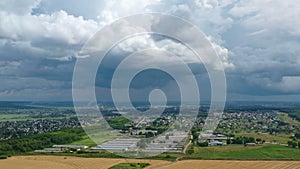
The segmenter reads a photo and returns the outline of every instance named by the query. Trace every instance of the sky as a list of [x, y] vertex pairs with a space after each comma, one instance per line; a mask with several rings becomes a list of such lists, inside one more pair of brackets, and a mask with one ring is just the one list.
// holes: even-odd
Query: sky
[[[245, 1], [237, 0], [197, 0], [193, 1], [175, 0], [164, 1], [160, 0], [92, 0], [88, 1], [78, 0], [74, 1], [68, 0], [0, 0], [0, 100], [56, 101], [67, 101], [72, 100], [72, 78], [74, 67], [80, 51], [88, 39], [105, 26], [123, 17], [146, 12], [157, 12], [174, 15], [187, 20], [199, 28], [206, 36], [222, 61], [227, 80], [227, 101], [300, 101], [300, 3], [296, 0], [249, 0]], [[185, 57], [189, 61], [190, 67], [202, 71], [201, 65], [193, 64], [184, 46], [173, 40], [163, 38], [159, 36], [144, 36], [130, 39], [117, 45], [110, 53], [110, 58], [97, 77], [96, 84], [99, 92], [108, 92], [112, 70], [110, 66], [115, 64], [114, 59], [147, 46], [174, 51]], [[132, 87], [137, 98], [144, 96], [138, 89], [147, 84], [158, 87], [168, 83], [173, 79], [165, 75], [160, 75], [148, 71], [148, 76], [154, 76], [156, 81], [141, 79]], [[198, 80], [202, 87], [201, 92], [209, 98], [209, 92], [205, 89], [210, 86], [204, 72]], [[176, 85], [164, 87], [169, 90], [176, 89]], [[170, 98], [178, 96], [169, 92]]]

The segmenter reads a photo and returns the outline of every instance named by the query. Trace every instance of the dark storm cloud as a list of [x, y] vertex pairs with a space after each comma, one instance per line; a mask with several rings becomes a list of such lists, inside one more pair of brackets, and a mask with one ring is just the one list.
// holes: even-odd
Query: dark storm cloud
[[[233, 94], [241, 96], [255, 96], [290, 95], [300, 95], [300, 23], [298, 18], [300, 14], [298, 1], [289, 0], [285, 1], [275, 0], [271, 2], [252, 0], [246, 1], [222, 0], [172, 1], [152, 1], [142, 0], [137, 3], [133, 1], [90, 1], [87, 5], [85, 1], [72, 2], [66, 1], [62, 2], [57, 0], [53, 1], [25, 0], [21, 2], [4, 0], [0, 4], [0, 76], [1, 80], [0, 93], [1, 99], [52, 99], [62, 98], [67, 100], [71, 100], [71, 89], [72, 75], [78, 52], [87, 40], [100, 28], [118, 18], [147, 11], [158, 12], [166, 12], [186, 19], [194, 24], [206, 35], [220, 56], [225, 68], [229, 96]], [[136, 38], [132, 41], [127, 42], [116, 51], [111, 54], [100, 66], [96, 80], [96, 86], [105, 90], [110, 87], [111, 79], [114, 71], [120, 61], [134, 50], [146, 47], [159, 48], [178, 53], [185, 49], [173, 41], [167, 41], [161, 36], [151, 36], [147, 38]], [[207, 73], [204, 66], [190, 61], [189, 66], [198, 79], [199, 90], [209, 98], [210, 92], [210, 85]], [[172, 80], [155, 74], [150, 74], [155, 80], [148, 78], [139, 80], [132, 85], [132, 89], [139, 89], [144, 86], [159, 87], [172, 82]], [[31, 93], [43, 93], [35, 97]], [[160, 26], [167, 26], [163, 22]], [[186, 56], [185, 52], [180, 54]]]

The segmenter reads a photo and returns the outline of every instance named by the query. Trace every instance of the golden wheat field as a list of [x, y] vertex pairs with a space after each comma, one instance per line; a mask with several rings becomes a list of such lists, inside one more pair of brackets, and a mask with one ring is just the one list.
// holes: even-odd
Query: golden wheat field
[[73, 157], [51, 156], [17, 156], [4, 160], [0, 160], [0, 168], [3, 169], [105, 169], [110, 167], [119, 163], [132, 162], [143, 162], [150, 163], [150, 166], [146, 168], [178, 169], [221, 169], [284, 169], [300, 169], [300, 161], [236, 161], [214, 160], [187, 160], [183, 161], [173, 162], [158, 160], [151, 160], [129, 159], [118, 159], [96, 158], [83, 158]]
[[106, 169], [112, 166], [120, 163], [133, 162], [143, 162], [148, 163], [152, 166], [156, 168], [160, 166], [169, 164], [171, 163], [167, 161], [157, 160], [152, 160], [130, 159], [118, 159], [110, 158], [112, 159], [106, 158], [85, 158], [73, 157], [53, 156], [15, 156], [9, 158], [5, 160], [0, 160], [0, 169]]
[[300, 169], [300, 161], [235, 161], [215, 160], [185, 160], [187, 161], [182, 161], [163, 166], [159, 168], [166, 169], [181, 169], [179, 168], [196, 169]]

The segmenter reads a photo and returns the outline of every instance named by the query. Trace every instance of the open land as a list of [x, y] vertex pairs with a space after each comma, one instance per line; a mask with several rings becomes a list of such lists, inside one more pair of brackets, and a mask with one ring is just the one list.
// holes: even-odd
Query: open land
[[151, 165], [145, 168], [157, 168], [170, 169], [183, 168], [212, 169], [216, 169], [220, 168], [225, 169], [234, 169], [239, 168], [250, 169], [254, 168], [259, 169], [266, 169], [270, 168], [275, 169], [300, 169], [300, 161], [240, 161], [212, 160], [186, 160], [173, 162], [160, 160], [129, 159], [118, 159], [96, 158], [86, 158], [55, 156], [15, 156], [5, 160], [1, 160], [0, 163], [1, 169], [38, 169], [42, 168], [53, 169], [61, 168], [68, 169], [76, 169], [80, 168], [89, 169], [106, 169], [120, 163], [148, 163]]
[[80, 169], [78, 168], [87, 169], [106, 169], [120, 163], [149, 163], [151, 167], [158, 168], [156, 167], [172, 164], [168, 161], [158, 160], [151, 160], [129, 159], [121, 159], [113, 158], [115, 159], [103, 158], [83, 158], [73, 157], [67, 156], [69, 157], [57, 156], [15, 156], [2, 161], [1, 159], [0, 163], [1, 169], [39, 169], [43, 168], [52, 169], [57, 169], [61, 168], [66, 169]]
[[154, 143], [159, 146], [149, 146], [151, 151], [165, 149], [169, 144], [175, 141], [179, 146], [174, 150], [146, 159], [126, 159], [104, 150], [115, 148], [118, 143], [118, 151], [127, 151], [142, 148], [144, 144], [130, 143], [129, 147], [126, 143], [130, 140], [118, 139], [120, 133], [133, 137], [137, 140], [143, 138], [149, 138], [162, 133], [170, 127], [180, 127], [180, 125], [172, 125], [175, 119], [180, 119], [183, 124], [194, 124], [189, 118], [176, 117], [176, 107], [169, 107], [163, 115], [153, 121], [142, 117], [131, 121], [123, 117], [110, 107], [104, 108], [105, 119], [117, 133], [105, 129], [99, 118], [84, 119], [83, 124], [89, 132], [89, 137], [84, 131], [71, 107], [35, 107], [31, 106], [30, 109], [22, 109], [8, 108], [0, 112], [0, 158], [8, 158], [0, 161], [0, 169], [13, 168], [31, 169], [42, 168], [86, 168], [108, 168], [123, 163], [130, 166], [131, 163], [150, 163], [146, 168], [240, 168], [289, 168], [300, 168], [300, 118], [298, 109], [277, 109], [273, 107], [269, 109], [263, 108], [229, 109], [223, 113], [220, 123], [215, 131], [208, 130], [201, 132], [207, 115], [205, 110], [199, 112], [197, 119], [187, 139], [179, 142], [173, 139], [182, 137], [173, 134], [169, 134], [154, 142], [146, 142], [145, 145]]

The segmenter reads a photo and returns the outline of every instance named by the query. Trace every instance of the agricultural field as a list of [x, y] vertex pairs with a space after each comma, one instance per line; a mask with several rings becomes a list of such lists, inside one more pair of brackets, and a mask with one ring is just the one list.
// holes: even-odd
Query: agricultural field
[[112, 131], [106, 130], [106, 126], [105, 128], [100, 122], [97, 124], [91, 125], [84, 128], [89, 134], [92, 138], [92, 140], [88, 135], [84, 135], [81, 140], [79, 140], [75, 142], [69, 143], [72, 145], [86, 145], [92, 147], [92, 146], [96, 146], [97, 144], [101, 144], [108, 141], [112, 140], [116, 138], [116, 134], [114, 133], [112, 133]]
[[232, 145], [232, 146], [210, 147], [194, 147], [194, 153], [190, 155], [188, 155], [184, 158], [191, 159], [219, 159], [242, 160], [259, 160], [257, 159], [264, 160], [274, 160], [278, 159], [282, 160], [287, 159], [300, 160], [300, 153], [299, 149], [291, 148], [286, 146], [278, 145], [263, 145], [250, 147], [245, 147], [241, 145]]
[[31, 118], [30, 115], [26, 114], [10, 114], [0, 113], [0, 120], [4, 120], [17, 119], [24, 119], [25, 120]]
[[70, 145], [81, 145], [92, 146], [96, 146], [96, 143], [90, 139], [87, 135], [84, 135], [82, 138], [82, 140], [80, 140], [70, 143]]
[[[216, 146], [200, 147], [198, 140], [203, 119], [201, 115], [196, 127], [192, 129], [191, 135], [194, 136], [192, 140], [187, 139], [185, 145], [191, 142], [186, 150], [182, 152], [170, 152], [151, 157], [146, 160], [121, 159], [121, 157], [109, 152], [102, 150], [98, 151], [87, 149], [75, 151], [51, 152], [33, 152], [36, 150], [42, 150], [45, 148], [50, 148], [55, 144], [96, 146], [126, 134], [132, 134], [138, 137], [147, 137], [147, 133], [135, 134], [139, 132], [132, 132], [146, 129], [146, 126], [153, 126], [148, 130], [156, 130], [159, 134], [160, 128], [150, 121], [137, 122], [128, 122], [128, 120], [114, 114], [110, 115], [109, 111], [107, 111], [107, 120], [111, 126], [117, 130], [113, 131], [107, 130], [106, 122], [101, 121], [96, 123], [92, 121], [84, 121], [85, 126], [82, 127], [88, 132], [86, 134], [75, 115], [69, 108], [48, 108], [47, 111], [43, 109], [34, 111], [25, 109], [23, 115], [19, 117], [17, 112], [1, 113], [0, 117], [5, 120], [1, 122], [2, 126], [2, 134], [0, 134], [4, 138], [0, 142], [0, 157], [9, 158], [0, 161], [0, 166], [6, 168], [21, 168], [23, 163], [27, 166], [34, 166], [30, 169], [41, 168], [50, 168], [45, 165], [55, 168], [107, 168], [115, 166], [121, 167], [125, 165], [131, 165], [131, 167], [140, 167], [131, 163], [149, 163], [150, 165], [144, 168], [157, 168], [165, 167], [182, 168], [188, 160], [196, 160], [190, 162], [191, 167], [199, 165], [208, 168], [221, 165], [208, 160], [223, 160], [228, 169], [234, 163], [242, 169], [254, 164], [244, 160], [278, 160], [278, 162], [262, 163], [261, 168], [265, 167], [269, 168], [268, 164], [275, 167], [285, 165], [289, 168], [299, 165], [300, 157], [298, 131], [300, 124], [295, 118], [286, 113], [279, 113], [276, 111], [260, 111], [256, 112], [244, 111], [227, 113], [220, 126], [220, 133], [211, 133], [215, 136], [225, 137], [223, 146]], [[171, 116], [173, 109], [169, 109], [170, 112], [161, 117], [158, 121], [163, 125], [168, 125], [173, 116]], [[221, 133], [223, 131], [232, 130], [241, 129], [240, 132]], [[287, 146], [290, 141], [297, 143], [293, 148]], [[246, 146], [246, 143], [255, 143], [255, 146]], [[250, 130], [242, 130], [242, 128], [246, 129], [254, 128]], [[239, 164], [236, 160], [242, 160]], [[15, 160], [22, 162], [11, 162]], [[120, 134], [120, 130], [125, 131]], [[228, 140], [229, 136], [233, 138]], [[284, 160], [289, 161], [281, 163]]]
[[43, 168], [52, 169], [56, 169], [60, 168], [67, 169], [77, 169], [81, 168], [90, 169], [107, 169], [121, 163], [150, 163], [149, 167], [158, 168], [159, 166], [168, 165], [172, 163], [168, 161], [158, 160], [154, 160], [132, 159], [120, 159], [114, 158], [116, 159], [102, 158], [85, 158], [56, 156], [14, 156], [16, 157], [11, 157], [5, 160], [0, 160], [1, 169], [39, 169]]
[[42, 168], [53, 169], [61, 168], [68, 169], [77, 169], [81, 168], [90, 169], [106, 169], [117, 165], [123, 163], [149, 163], [150, 165], [146, 167], [146, 169], [155, 168], [169, 169], [184, 168], [211, 169], [241, 169], [239, 168], [248, 169], [270, 169], [268, 168], [276, 169], [280, 169], [284, 168], [291, 169], [299, 169], [300, 161], [242, 161], [220, 160], [189, 160], [177, 161], [173, 162], [160, 160], [129, 159], [123, 159], [83, 158], [74, 157], [52, 156], [14, 156], [16, 157], [11, 157], [5, 160], [0, 160], [1, 169], [8, 169], [12, 168], [17, 169], [38, 169]]
[[295, 118], [292, 118], [286, 113], [279, 112], [277, 115], [279, 119], [292, 125], [299, 126], [300, 124], [299, 120], [298, 122]]
[[159, 168], [166, 169], [188, 168], [207, 169], [254, 169], [252, 168], [259, 169], [284, 169], [282, 168], [289, 169], [299, 169], [300, 163], [299, 161], [235, 161], [215, 160], [187, 160], [185, 161], [181, 161], [164, 166], [163, 166]]
[[259, 138], [266, 141], [267, 142], [275, 142], [281, 144], [287, 144], [287, 142], [291, 139], [289, 138], [293, 135], [291, 134], [281, 134], [273, 135], [266, 133], [260, 133], [262, 134], [254, 133], [240, 133], [235, 135], [239, 136], [252, 137], [256, 138], [254, 139]]

